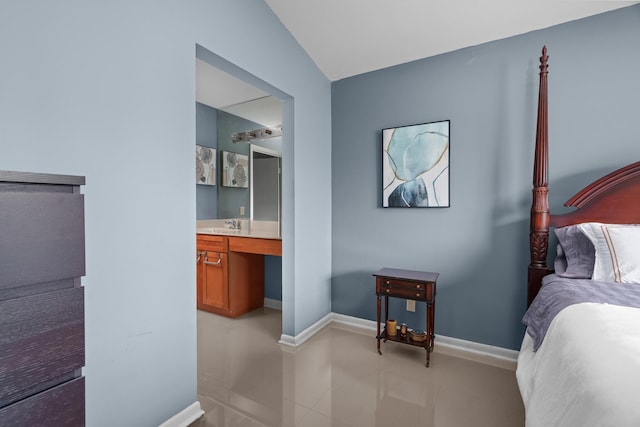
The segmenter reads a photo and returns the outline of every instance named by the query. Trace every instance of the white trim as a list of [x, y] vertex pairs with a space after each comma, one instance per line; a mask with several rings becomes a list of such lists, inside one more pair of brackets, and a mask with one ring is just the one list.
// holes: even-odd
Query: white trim
[[253, 144], [250, 144], [250, 152], [258, 152], [264, 154], [270, 155], [270, 156], [282, 158], [282, 152], [277, 150], [271, 149], [266, 147]]
[[184, 409], [161, 424], [159, 427], [186, 427], [188, 426], [202, 416], [205, 412], [201, 408], [199, 401], [196, 401]]
[[278, 343], [282, 345], [283, 346], [295, 348], [295, 347], [300, 344], [296, 344], [296, 342], [295, 337], [294, 337], [290, 335], [282, 334]]
[[[250, 162], [249, 169], [250, 167], [249, 176], [250, 200], [250, 214], [249, 219], [252, 220], [254, 219], [253, 211], [254, 212], [254, 192], [253, 178], [254, 174], [253, 169], [253, 156], [254, 152], [264, 154], [282, 159], [282, 155], [281, 151], [274, 150], [269, 148], [252, 144], [250, 144], [250, 149], [249, 158]], [[278, 205], [278, 222], [281, 217], [281, 202]], [[279, 193], [281, 193], [282, 189], [280, 183], [278, 190]], [[278, 197], [281, 198], [281, 194], [278, 194]], [[280, 168], [282, 167], [280, 164]]]
[[297, 347], [305, 342], [325, 327], [331, 323], [332, 313], [330, 313], [325, 316], [319, 320], [297, 335], [293, 336], [282, 334], [279, 343], [286, 346], [293, 347]]
[[[447, 354], [515, 371], [519, 352], [515, 350], [440, 335], [436, 335], [436, 344], [434, 350], [437, 353]], [[306, 341], [321, 329], [329, 323], [347, 327], [354, 332], [365, 333], [377, 332], [375, 321], [334, 313], [330, 313], [322, 319], [296, 336], [282, 335], [279, 343], [290, 347], [296, 347]]]
[[511, 370], [515, 372], [517, 364], [518, 351], [490, 345], [440, 335], [436, 335], [437, 348], [441, 347], [440, 353], [447, 354]]
[[376, 326], [376, 322], [371, 320], [364, 319], [350, 316], [336, 313], [332, 313], [332, 321], [336, 323], [341, 325], [353, 327], [367, 331], [367, 332], [372, 331], [377, 332]]
[[282, 301], [268, 298], [264, 298], [264, 306], [270, 308], [282, 311]]

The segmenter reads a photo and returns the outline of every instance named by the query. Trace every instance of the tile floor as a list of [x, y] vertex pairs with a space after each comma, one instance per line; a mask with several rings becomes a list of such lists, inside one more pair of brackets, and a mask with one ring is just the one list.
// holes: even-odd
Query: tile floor
[[377, 354], [375, 337], [367, 333], [336, 325], [328, 326], [297, 349], [282, 348], [277, 342], [281, 332], [281, 312], [264, 307], [237, 319], [230, 319], [198, 311], [198, 399], [205, 413], [192, 427], [264, 426], [303, 427], [418, 426], [459, 427], [516, 427], [524, 425], [524, 411], [513, 371], [459, 358], [441, 353], [436, 350], [432, 355], [430, 368], [424, 367], [424, 349], [389, 342], [381, 344], [383, 355]]

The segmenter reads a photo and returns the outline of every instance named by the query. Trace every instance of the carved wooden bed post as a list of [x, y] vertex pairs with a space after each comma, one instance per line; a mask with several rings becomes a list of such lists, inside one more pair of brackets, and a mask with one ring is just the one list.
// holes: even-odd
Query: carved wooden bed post
[[542, 277], [550, 273], [546, 262], [548, 246], [549, 228], [548, 182], [547, 174], [548, 170], [548, 129], [547, 106], [547, 91], [548, 59], [546, 45], [542, 50], [542, 55], [540, 59], [540, 75], [538, 109], [535, 154], [533, 177], [533, 197], [530, 222], [530, 262], [528, 270], [528, 304], [529, 306], [539, 289]]

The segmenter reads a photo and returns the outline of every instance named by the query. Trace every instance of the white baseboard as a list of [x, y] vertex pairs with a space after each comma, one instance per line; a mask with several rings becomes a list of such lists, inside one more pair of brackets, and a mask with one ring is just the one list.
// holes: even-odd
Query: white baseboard
[[[440, 335], [436, 335], [434, 351], [491, 365], [515, 371], [517, 362], [518, 351]], [[280, 343], [290, 347], [296, 347], [306, 341], [325, 326], [331, 323], [342, 326], [354, 331], [369, 334], [373, 332], [374, 336], [377, 330], [375, 321], [335, 313], [331, 313], [294, 337], [282, 334]]]
[[321, 330], [331, 322], [332, 314], [334, 313], [329, 313], [321, 319], [316, 322], [303, 331], [299, 334], [295, 336], [287, 335], [282, 333], [279, 343], [282, 345], [289, 347], [297, 347], [305, 342]]
[[188, 426], [202, 416], [204, 412], [201, 408], [200, 403], [196, 401], [169, 419], [162, 423], [159, 427], [186, 427]]
[[282, 311], [282, 301], [277, 300], [268, 298], [264, 298], [264, 306], [270, 308]]
[[511, 370], [515, 372], [516, 370], [519, 352], [515, 350], [459, 339], [440, 335], [436, 335], [437, 346], [434, 350], [441, 353], [476, 361], [487, 364]]

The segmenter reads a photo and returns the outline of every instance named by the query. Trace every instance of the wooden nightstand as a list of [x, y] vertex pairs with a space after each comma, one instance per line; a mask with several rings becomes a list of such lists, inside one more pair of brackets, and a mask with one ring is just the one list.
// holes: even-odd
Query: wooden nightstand
[[[377, 345], [378, 353], [382, 354], [380, 350], [380, 340], [392, 341], [426, 348], [426, 361], [425, 366], [429, 368], [430, 360], [430, 355], [433, 350], [435, 337], [434, 326], [436, 291], [436, 283], [439, 273], [384, 268], [373, 274], [376, 278], [377, 312]], [[421, 342], [412, 340], [409, 335], [402, 337], [399, 330], [393, 335], [388, 335], [386, 325], [388, 317], [388, 297], [393, 297], [418, 301], [426, 303], [426, 329], [427, 339]], [[384, 321], [384, 329], [381, 334], [381, 299], [384, 295], [385, 300]]]

